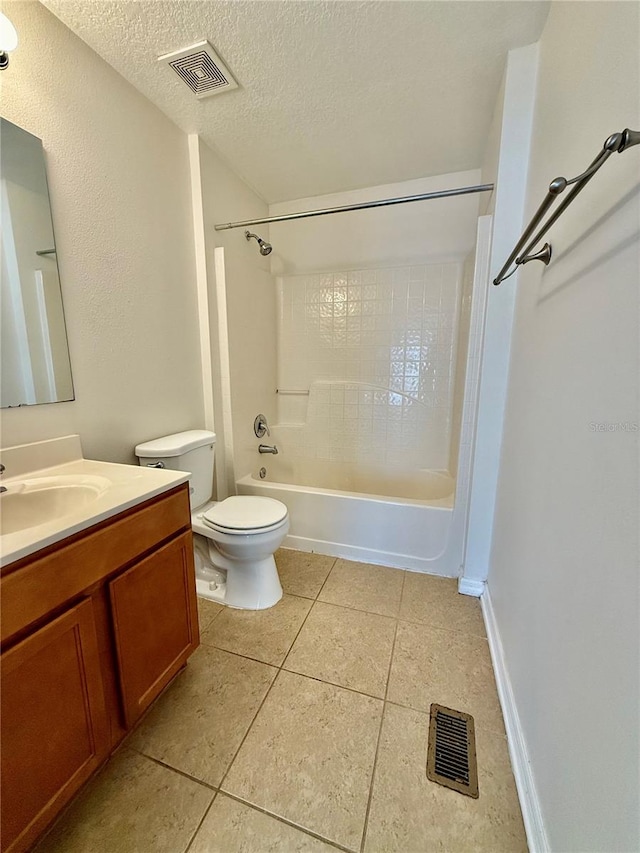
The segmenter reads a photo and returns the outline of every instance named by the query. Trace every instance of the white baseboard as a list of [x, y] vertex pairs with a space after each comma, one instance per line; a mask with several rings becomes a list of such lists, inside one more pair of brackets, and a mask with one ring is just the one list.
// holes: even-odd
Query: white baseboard
[[458, 592], [469, 596], [480, 597], [483, 595], [485, 588], [485, 582], [478, 580], [462, 577], [460, 577], [458, 581]]
[[510, 755], [530, 853], [549, 853], [550, 849], [524, 737], [504, 657], [502, 645], [488, 588], [485, 588], [481, 601], [484, 621], [506, 729]]

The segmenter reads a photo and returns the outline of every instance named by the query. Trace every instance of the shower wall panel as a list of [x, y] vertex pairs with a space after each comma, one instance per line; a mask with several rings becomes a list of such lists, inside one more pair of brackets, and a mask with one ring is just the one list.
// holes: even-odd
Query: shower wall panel
[[278, 279], [279, 315], [278, 358], [278, 434], [287, 455], [340, 462], [356, 460], [369, 467], [449, 469], [457, 330], [462, 271], [460, 262], [329, 272], [312, 275], [283, 276]]

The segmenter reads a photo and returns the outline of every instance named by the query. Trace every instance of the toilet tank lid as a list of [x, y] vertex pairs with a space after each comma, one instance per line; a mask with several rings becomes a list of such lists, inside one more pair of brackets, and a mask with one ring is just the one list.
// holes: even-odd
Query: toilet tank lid
[[136, 456], [145, 458], [168, 457], [174, 457], [209, 444], [215, 444], [216, 438], [215, 433], [205, 430], [189, 430], [142, 443], [135, 447]]

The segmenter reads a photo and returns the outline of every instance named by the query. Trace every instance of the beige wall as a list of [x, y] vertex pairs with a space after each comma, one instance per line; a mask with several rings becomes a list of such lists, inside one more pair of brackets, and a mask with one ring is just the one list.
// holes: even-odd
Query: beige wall
[[[218, 490], [225, 490], [227, 494], [235, 492], [234, 479], [259, 469], [262, 459], [257, 450], [259, 442], [253, 431], [254, 417], [263, 412], [271, 423], [275, 422], [276, 380], [276, 295], [274, 281], [269, 271], [270, 259], [261, 255], [255, 240], [247, 241], [242, 228], [217, 232], [213, 229], [216, 223], [268, 216], [267, 206], [206, 144], [200, 143], [200, 158], [209, 292], [212, 308], [212, 316], [216, 314], [216, 286], [224, 288], [226, 315], [220, 318], [228, 336], [228, 372], [220, 356], [219, 347], [225, 346], [224, 333], [218, 338], [214, 332], [213, 356], [216, 372], [214, 379], [216, 411], [216, 431], [223, 430], [232, 421], [232, 442], [217, 441], [217, 463], [220, 467], [225, 442], [228, 449], [233, 445], [233, 466], [227, 458], [225, 484], [217, 476]], [[224, 248], [224, 280], [216, 279], [214, 251]], [[254, 230], [264, 239], [269, 240], [269, 227], [257, 226]]]
[[[336, 270], [406, 266], [414, 264], [455, 262], [464, 259], [474, 245], [480, 201], [488, 192], [383, 207], [272, 224], [271, 235], [274, 248], [271, 267], [274, 274], [294, 275]], [[356, 190], [298, 199], [271, 205], [269, 211], [272, 216], [437, 191], [481, 184], [480, 170], [469, 170]]]
[[[534, 263], [523, 269], [518, 285], [507, 408], [489, 579], [489, 587], [551, 849], [555, 851], [639, 850], [638, 682], [640, 637], [638, 619], [638, 431], [593, 425], [638, 424], [639, 165], [640, 147], [619, 155], [615, 153], [549, 234], [555, 257], [547, 270]], [[609, 134], [627, 127], [640, 128], [639, 47], [639, 6], [635, 3], [554, 3], [541, 42], [527, 215], [532, 215], [554, 175], [574, 176], [589, 164]]]
[[76, 432], [80, 433], [86, 456], [113, 461], [134, 461], [132, 447], [138, 442], [178, 430], [200, 427], [202, 420], [202, 391], [199, 360], [187, 140], [184, 134], [40, 4], [13, 2], [4, 6], [19, 33], [20, 45], [2, 76], [2, 115], [44, 140], [76, 399], [72, 402], [2, 411], [2, 442], [4, 446]]

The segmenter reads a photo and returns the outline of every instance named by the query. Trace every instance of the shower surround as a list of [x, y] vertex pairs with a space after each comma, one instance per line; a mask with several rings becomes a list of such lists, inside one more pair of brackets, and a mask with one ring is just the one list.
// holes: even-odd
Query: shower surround
[[[270, 224], [272, 287], [225, 259], [215, 270], [219, 286], [238, 309], [232, 314], [219, 302], [218, 313], [228, 323], [233, 431], [237, 446], [225, 455], [231, 459], [236, 493], [268, 496], [285, 502], [292, 526], [284, 546], [446, 576], [459, 574], [465, 526], [465, 484], [468, 480], [469, 433], [474, 427], [468, 409], [465, 373], [470, 312], [460, 310], [470, 292], [478, 215], [478, 196], [465, 196], [429, 203], [376, 209]], [[270, 216], [476, 184], [480, 176], [473, 171], [271, 205]], [[260, 456], [252, 427], [257, 411], [267, 415], [278, 456]], [[247, 246], [243, 233], [221, 231], [233, 256]], [[245, 401], [242, 412], [233, 399]]]
[[[280, 421], [271, 431], [282, 452], [259, 462], [267, 468], [264, 480], [257, 469], [236, 481], [238, 493], [274, 497], [288, 505], [291, 527], [285, 546], [444, 576], [459, 576], [464, 551], [485, 308], [487, 299], [491, 216], [478, 219], [476, 248], [463, 263], [429, 264], [288, 277], [280, 280], [280, 367], [291, 384], [279, 398]], [[348, 317], [360, 317], [360, 334], [349, 338]], [[473, 595], [479, 592], [463, 578], [460, 589]], [[362, 318], [372, 316], [380, 322], [365, 323], [365, 344], [362, 338]]]
[[330, 272], [278, 277], [278, 421], [273, 434], [283, 452], [279, 467], [296, 482], [322, 476], [323, 483], [335, 488], [412, 498], [417, 497], [415, 489], [417, 471], [449, 471], [458, 319], [462, 265], [456, 262]]

